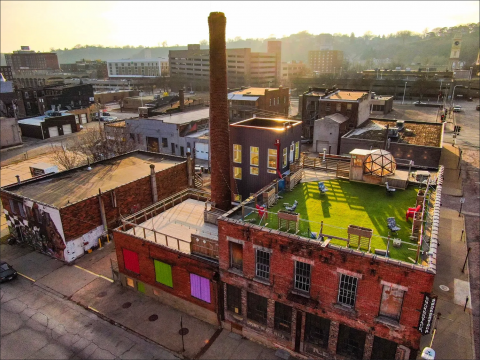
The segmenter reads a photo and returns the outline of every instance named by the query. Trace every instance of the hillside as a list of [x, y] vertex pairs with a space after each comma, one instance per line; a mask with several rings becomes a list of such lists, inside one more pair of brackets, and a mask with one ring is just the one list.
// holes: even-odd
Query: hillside
[[[409, 31], [403, 31], [386, 36], [377, 36], [367, 32], [361, 36], [338, 34], [333, 35], [334, 49], [343, 50], [348, 60], [345, 64], [345, 68], [354, 66], [369, 67], [375, 67], [375, 59], [390, 59], [390, 66], [407, 66], [413, 63], [420, 63], [424, 65], [447, 65], [451, 46], [453, 35], [461, 31], [463, 38], [460, 59], [470, 66], [477, 58], [480, 40], [479, 33], [479, 23], [447, 28], [438, 28], [431, 31], [426, 31], [422, 34], [416, 34]], [[71, 49], [56, 49], [60, 63], [71, 63], [83, 59], [94, 59], [106, 60], [136, 58], [145, 58], [145, 51], [144, 47], [134, 47], [128, 46], [112, 48], [96, 46], [78, 46]], [[308, 51], [318, 49], [321, 34], [317, 35], [301, 32], [279, 39], [270, 40], [282, 40], [282, 61], [290, 61], [294, 60], [307, 62]], [[254, 51], [266, 51], [268, 39], [242, 39], [238, 38], [227, 40], [227, 48], [250, 48]], [[186, 45], [173, 47], [156, 47], [148, 48], [152, 57], [168, 57], [169, 50], [177, 50], [186, 49]], [[4, 57], [2, 53], [1, 60], [4, 65]], [[205, 43], [201, 48], [209, 48]]]

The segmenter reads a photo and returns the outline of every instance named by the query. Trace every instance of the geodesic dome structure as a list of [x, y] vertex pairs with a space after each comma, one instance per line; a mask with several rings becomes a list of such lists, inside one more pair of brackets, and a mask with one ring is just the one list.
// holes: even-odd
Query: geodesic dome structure
[[394, 174], [396, 169], [396, 162], [393, 156], [389, 152], [385, 150], [378, 149], [371, 152], [366, 158], [364, 162], [364, 174], [379, 176], [381, 177]]

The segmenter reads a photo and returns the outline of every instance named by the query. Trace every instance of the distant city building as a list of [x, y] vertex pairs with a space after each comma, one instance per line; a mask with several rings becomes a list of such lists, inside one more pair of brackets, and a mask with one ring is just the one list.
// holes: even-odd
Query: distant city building
[[0, 73], [0, 92], [3, 93], [13, 92], [13, 82], [11, 81], [7, 81], [3, 75], [4, 74]]
[[[171, 115], [161, 115], [144, 118], [129, 119], [124, 122], [128, 130], [132, 139], [134, 139], [138, 149], [175, 155], [186, 156], [187, 152], [195, 153], [198, 158], [208, 160], [208, 141], [198, 140], [195, 138], [187, 139], [194, 133], [208, 136], [209, 108], [201, 108], [203, 109], [175, 113]], [[197, 149], [196, 142], [202, 143]]]
[[60, 66], [62, 71], [68, 73], [89, 73], [89, 75], [94, 77], [98, 79], [103, 79], [108, 78], [108, 74], [107, 63], [106, 61], [94, 60], [95, 61], [83, 59], [74, 63], [66, 64], [61, 64]]
[[[25, 111], [25, 115], [19, 114], [20, 118], [46, 114], [47, 110], [72, 110], [85, 108], [89, 108], [94, 102], [93, 86], [89, 84], [80, 84], [78, 85], [63, 85], [27, 88], [23, 88], [17, 91], [18, 97], [24, 105]], [[87, 122], [86, 120], [81, 122]]]
[[308, 63], [309, 67], [314, 73], [316, 72], [319, 74], [337, 74], [341, 73], [342, 69], [344, 56], [343, 51], [337, 50], [316, 50], [308, 52]]
[[167, 58], [152, 58], [148, 59], [131, 59], [113, 60], [107, 61], [108, 71], [108, 77], [120, 77], [125, 78], [134, 77], [152, 77], [167, 76], [169, 73], [169, 63]]
[[230, 121], [235, 122], [256, 116], [263, 117], [288, 117], [290, 102], [289, 88], [285, 88], [281, 87], [277, 88], [263, 88], [249, 87], [228, 93], [229, 107], [229, 115]]
[[[281, 41], [269, 41], [267, 45], [267, 52], [252, 52], [250, 48], [231, 49], [227, 49], [227, 83], [229, 88], [237, 88], [241, 86], [249, 86], [266, 87], [277, 86], [280, 80], [281, 72]], [[169, 52], [170, 72], [171, 83], [176, 87], [185, 87], [189, 90], [205, 90], [209, 88], [210, 74], [210, 51], [207, 49], [200, 49], [200, 44], [189, 44], [187, 50], [174, 50]]]
[[13, 72], [24, 70], [56, 70], [60, 69], [57, 54], [53, 52], [36, 52], [32, 50], [29, 50], [29, 47], [21, 47], [25, 49], [20, 50], [12, 52], [14, 53], [5, 54], [5, 58], [7, 66], [11, 66]]
[[13, 81], [13, 75], [11, 66], [0, 66], [0, 73], [2, 74], [6, 81]]
[[[318, 88], [311, 88], [299, 98], [299, 108], [303, 124], [303, 136], [307, 139], [313, 139], [314, 124], [315, 120], [338, 113], [343, 115], [346, 120], [342, 120], [341, 122], [345, 128], [341, 131], [339, 136], [344, 135], [347, 130], [352, 129], [358, 126], [368, 119], [370, 114], [370, 100], [368, 91], [358, 91]], [[329, 154], [337, 154], [339, 143], [337, 143], [328, 144], [327, 149]], [[317, 148], [323, 149], [324, 143], [317, 145]], [[329, 146], [333, 147], [329, 150]]]
[[462, 39], [462, 35], [463, 34], [459, 33], [455, 35], [452, 43], [450, 56], [449, 61], [449, 70], [455, 71], [453, 70], [461, 69], [463, 65], [464, 64], [459, 61]]
[[17, 119], [11, 118], [0, 117], [0, 147], [3, 148], [22, 144], [22, 136], [20, 128]]
[[285, 86], [292, 87], [292, 81], [296, 78], [307, 75], [311, 72], [306, 64], [301, 61], [293, 61], [289, 62], [282, 62], [281, 67], [281, 85]]
[[333, 45], [334, 39], [332, 35], [330, 34], [320, 34], [319, 36], [318, 34], [319, 46], [318, 50], [333, 50]]

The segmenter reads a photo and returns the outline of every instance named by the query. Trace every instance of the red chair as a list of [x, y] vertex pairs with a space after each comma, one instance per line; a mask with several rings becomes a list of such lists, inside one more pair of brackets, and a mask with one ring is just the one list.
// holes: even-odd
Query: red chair
[[266, 212], [264, 207], [260, 206], [257, 204], [256, 203], [256, 207], [258, 211], [259, 217], [262, 218], [264, 216], [265, 212]]
[[419, 205], [415, 208], [408, 208], [407, 212], [406, 213], [406, 220], [407, 222], [409, 218], [412, 218], [413, 221], [414, 215], [415, 213], [420, 211], [421, 207], [421, 205]]

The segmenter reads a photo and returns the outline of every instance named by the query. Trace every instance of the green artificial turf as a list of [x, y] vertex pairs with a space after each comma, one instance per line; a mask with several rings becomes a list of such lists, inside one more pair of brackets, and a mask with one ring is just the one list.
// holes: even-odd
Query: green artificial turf
[[[339, 179], [323, 181], [329, 191], [323, 195], [319, 193], [317, 182], [299, 183], [292, 192], [285, 191], [280, 194], [283, 198], [273, 207], [268, 210], [275, 213], [284, 208], [284, 203], [293, 204], [294, 200], [298, 201], [296, 212], [300, 213], [300, 219], [309, 221], [300, 221], [298, 235], [308, 237], [308, 230], [319, 233], [321, 220], [324, 224], [322, 233], [343, 238], [348, 238], [347, 229], [349, 225], [355, 225], [372, 229], [371, 249], [373, 253], [377, 249], [386, 249], [387, 241], [377, 235], [388, 237], [387, 217], [394, 217], [397, 224], [401, 229], [396, 237], [413, 245], [403, 243], [400, 248], [394, 248], [391, 241], [389, 246], [390, 257], [412, 263], [411, 259], [416, 259], [416, 244], [410, 241], [412, 218], [407, 222], [404, 217], [408, 207], [414, 207], [416, 202], [417, 188], [410, 187], [405, 190], [397, 190], [392, 194], [387, 194], [385, 187]], [[270, 214], [267, 220], [263, 220], [261, 224], [274, 229], [278, 229], [278, 220], [276, 214]], [[260, 220], [257, 213], [253, 212], [245, 219], [254, 219], [257, 225]], [[345, 241], [333, 239], [330, 243], [345, 246]], [[286, 231], [285, 227], [281, 230]]]

